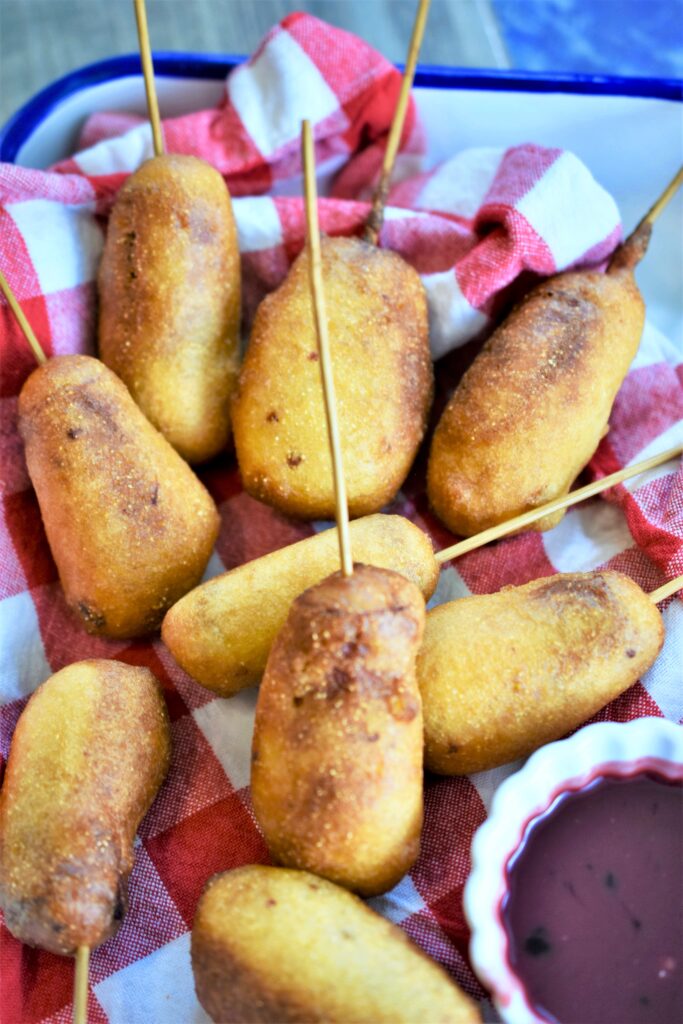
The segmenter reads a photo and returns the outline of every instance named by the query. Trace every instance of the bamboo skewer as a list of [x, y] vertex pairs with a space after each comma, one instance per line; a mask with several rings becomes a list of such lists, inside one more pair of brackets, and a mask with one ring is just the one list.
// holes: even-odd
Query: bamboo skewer
[[[88, 946], [82, 946], [77, 949], [74, 984], [73, 1017], [73, 1024], [87, 1024], [88, 972], [90, 951]], [[0, 288], [7, 300], [39, 364], [43, 366], [47, 361], [47, 357], [36, 337], [5, 277], [0, 270]]]
[[13, 293], [7, 280], [0, 270], [0, 287], [26, 338], [33, 352], [38, 363], [41, 365], [47, 362], [47, 357], [42, 347], [38, 341], [16, 298]]
[[669, 581], [656, 590], [649, 594], [650, 600], [656, 604], [683, 589], [683, 575]]
[[389, 189], [390, 178], [402, 135], [409, 98], [430, 4], [430, 0], [420, 0], [414, 24], [400, 92], [385, 151], [380, 175], [364, 234], [364, 240], [376, 246], [384, 218], [384, 209]]
[[145, 0], [134, 0], [135, 13], [137, 24], [140, 52], [144, 78], [149, 117], [153, 136], [154, 154], [158, 157], [163, 155], [165, 151], [162, 129], [154, 80], [154, 71], [148, 29], [145, 4]]
[[677, 173], [633, 230], [614, 252], [610, 260], [607, 272], [618, 271], [626, 268], [632, 271], [642, 259], [647, 251], [652, 233], [654, 223], [683, 182], [683, 166]]
[[[74, 986], [73, 1015], [73, 1024], [87, 1024], [88, 972], [90, 950], [86, 945], [78, 948], [76, 955]], [[38, 341], [15, 296], [4, 275], [0, 270], [0, 287], [40, 366], [47, 362], [47, 357], [42, 347]]]
[[654, 223], [683, 182], [683, 167], [681, 167], [677, 173], [634, 230], [634, 233], [646, 224], [652, 225]]
[[88, 976], [90, 949], [86, 946], [81, 946], [77, 948], [76, 958], [73, 1013], [73, 1024], [87, 1024]]
[[617, 484], [679, 456], [683, 453], [683, 445], [679, 445], [591, 483], [568, 494], [463, 540], [435, 554], [436, 561], [440, 564], [525, 528], [544, 516], [579, 503]]
[[306, 119], [302, 123], [302, 159], [304, 171], [305, 198], [310, 285], [313, 305], [329, 441], [332, 457], [337, 526], [342, 572], [344, 576], [352, 576], [353, 568], [350, 543], [348, 509], [341, 451], [333, 375], [330, 356], [328, 327], [322, 273], [313, 144], [310, 122]]

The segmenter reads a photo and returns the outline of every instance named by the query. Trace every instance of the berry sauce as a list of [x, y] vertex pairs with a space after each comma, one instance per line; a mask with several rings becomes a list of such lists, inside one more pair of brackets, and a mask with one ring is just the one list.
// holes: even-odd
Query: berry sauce
[[510, 965], [524, 985], [528, 1001], [542, 1019], [567, 1024], [679, 1024], [683, 1019], [683, 785], [648, 772], [628, 777], [600, 777], [581, 790], [560, 794], [546, 813], [530, 822], [523, 844], [508, 866], [508, 893], [502, 907], [503, 922], [508, 935]]

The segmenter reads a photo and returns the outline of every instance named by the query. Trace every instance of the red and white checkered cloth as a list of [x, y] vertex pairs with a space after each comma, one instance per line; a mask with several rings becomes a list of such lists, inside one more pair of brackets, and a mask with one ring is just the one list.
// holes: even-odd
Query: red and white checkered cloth
[[[189, 931], [200, 890], [211, 873], [268, 857], [252, 814], [249, 793], [249, 756], [255, 693], [220, 701], [180, 672], [158, 638], [123, 643], [87, 637], [66, 609], [15, 429], [17, 394], [35, 363], [8, 307], [0, 305], [2, 497], [0, 545], [0, 755], [5, 763], [13, 728], [30, 692], [57, 669], [83, 658], [112, 657], [151, 668], [163, 684], [172, 720], [174, 751], [171, 774], [140, 830], [127, 917], [118, 935], [91, 956], [90, 1022], [184, 1024], [205, 1019], [194, 995], [189, 959]], [[314, 120], [318, 165], [328, 198], [321, 200], [321, 226], [332, 235], [357, 233], [364, 221], [399, 85], [399, 73], [366, 44], [309, 16], [297, 13], [274, 28], [248, 63], [231, 73], [221, 106], [164, 123], [168, 150], [202, 155], [222, 172], [234, 197], [243, 260], [246, 326], [261, 296], [281, 281], [304, 239], [299, 152], [300, 120]], [[381, 243], [398, 251], [421, 272], [429, 295], [433, 352], [439, 356], [481, 333], [517, 284], [573, 265], [601, 265], [621, 236], [616, 206], [574, 155], [526, 143], [510, 150], [470, 149], [428, 173], [417, 173], [425, 139], [411, 109]], [[152, 151], [149, 127], [138, 120], [113, 114], [95, 116], [85, 125], [80, 153], [50, 172], [0, 166], [0, 264], [48, 354], [94, 350], [95, 280], [107, 214], [121, 182]], [[670, 467], [574, 510], [550, 534], [529, 533], [472, 553], [443, 570], [436, 600], [487, 592], [560, 571], [606, 566], [628, 572], [648, 591], [683, 571], [683, 474]], [[427, 780], [423, 850], [416, 867], [390, 895], [370, 902], [400, 925], [479, 999], [484, 996], [468, 965], [461, 893], [468, 870], [470, 837], [485, 817], [493, 791], [511, 766], [470, 778]], [[674, 443], [683, 425], [680, 354], [648, 326], [638, 357], [616, 400], [609, 433], [590, 464], [589, 476], [597, 477]], [[218, 504], [223, 524], [209, 572], [219, 572], [309, 535], [315, 526], [289, 520], [244, 494], [233, 458], [225, 456], [201, 472]], [[2, 1024], [70, 1021], [73, 962], [22, 945], [1, 928]], [[662, 656], [644, 679], [598, 716], [620, 720], [647, 714], [682, 719], [682, 603], [672, 598], [664, 612], [668, 638]], [[428, 510], [422, 457], [391, 509], [410, 517], [443, 546], [453, 539]], [[453, 352], [437, 370], [441, 397], [457, 377], [461, 352]]]

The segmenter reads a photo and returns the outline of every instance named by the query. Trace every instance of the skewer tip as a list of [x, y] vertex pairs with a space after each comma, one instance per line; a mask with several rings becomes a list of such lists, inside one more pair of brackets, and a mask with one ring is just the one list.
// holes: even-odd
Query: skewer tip
[[0, 270], [0, 290], [6, 298], [7, 302], [27, 340], [39, 365], [42, 365], [47, 362], [47, 357], [43, 349], [24, 314], [4, 274]]
[[398, 99], [388, 138], [379, 179], [376, 188], [363, 237], [368, 244], [377, 245], [384, 218], [385, 206], [389, 191], [390, 180], [403, 132], [410, 94], [431, 0], [420, 0], [414, 23]]
[[88, 946], [79, 946], [76, 955], [73, 1012], [73, 1024], [87, 1024], [88, 977], [90, 950]]
[[154, 79], [153, 61], [149, 36], [145, 0], [133, 0], [136, 18], [140, 51], [148, 109], [152, 132], [154, 149], [154, 153], [156, 157], [162, 156], [165, 152], [162, 128], [158, 105], [158, 101]]
[[525, 529], [541, 518], [552, 513], [572, 506], [599, 494], [616, 485], [678, 457], [683, 453], [683, 445], [677, 445], [641, 461], [595, 481], [545, 504], [458, 542], [436, 553], [436, 561], [440, 564], [521, 530]]
[[661, 587], [657, 589], [649, 594], [650, 599], [653, 603], [657, 604], [679, 592], [683, 589], [683, 576], [679, 576], [669, 581]]
[[331, 361], [323, 281], [317, 203], [317, 192], [315, 176], [315, 163], [311, 125], [307, 119], [302, 124], [302, 159], [304, 170], [304, 180], [309, 262], [309, 276], [323, 390], [325, 411], [332, 462], [337, 525], [341, 567], [344, 576], [351, 576], [353, 572], [345, 481], [343, 469], [334, 383]]
[[683, 182], [683, 167], [681, 167], [652, 206], [621, 245], [615, 251], [608, 267], [608, 272], [617, 271], [624, 269], [633, 270], [642, 259], [646, 252], [650, 241], [653, 225]]

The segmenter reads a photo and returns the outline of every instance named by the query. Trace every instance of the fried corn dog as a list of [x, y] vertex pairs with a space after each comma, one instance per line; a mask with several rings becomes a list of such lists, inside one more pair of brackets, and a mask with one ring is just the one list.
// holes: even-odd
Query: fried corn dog
[[98, 360], [85, 356], [58, 356], [33, 372], [22, 388], [19, 401], [19, 429], [25, 445], [29, 473], [38, 498], [47, 536], [68, 603], [88, 632], [115, 637], [136, 636], [157, 628], [166, 609], [200, 581], [218, 532], [219, 518], [211, 497], [186, 464], [144, 417], [119, 379]]
[[122, 186], [111, 214], [99, 275], [99, 349], [102, 360], [121, 378], [146, 416], [187, 461], [203, 462], [224, 449], [229, 436], [229, 401], [237, 376], [240, 318], [240, 257], [230, 197], [221, 175], [207, 163], [189, 155], [160, 155], [145, 162]]
[[[162, 624], [162, 638], [178, 664], [200, 684], [226, 698], [258, 682], [263, 673], [272, 644], [286, 620], [292, 601], [309, 587], [320, 582], [338, 566], [337, 530], [328, 530], [242, 565], [203, 584], [185, 596], [168, 611]], [[417, 585], [427, 601], [435, 590], [439, 572], [430, 540], [419, 528], [401, 516], [376, 515], [355, 521], [349, 526], [353, 549], [359, 561], [399, 572]]]
[[[416, 271], [395, 254], [354, 238], [322, 238], [322, 270], [329, 314], [329, 332], [350, 516], [356, 517], [379, 511], [397, 492], [406, 477], [425, 432], [434, 384], [428, 340], [427, 305], [423, 286]], [[304, 519], [334, 518], [335, 503], [309, 283], [309, 258], [306, 249], [297, 258], [283, 284], [259, 305], [232, 406], [235, 445], [244, 486], [251, 495], [287, 513]]]
[[474, 1024], [481, 1019], [475, 1004], [397, 928], [343, 889], [305, 872], [256, 865], [238, 868], [211, 879], [200, 899], [192, 931], [192, 965], [198, 999], [214, 1021], [247, 1024], [294, 1024], [302, 1021], [332, 1024], [414, 1024], [420, 1022], [447, 1024]]
[[336, 573], [297, 598], [272, 649], [258, 696], [252, 751], [251, 791], [254, 809], [272, 856], [282, 865], [307, 869], [366, 896], [387, 891], [407, 872], [418, 856], [422, 813], [422, 762], [423, 740], [421, 704], [414, 673], [415, 658], [423, 633], [424, 600], [416, 587], [397, 573], [357, 564], [350, 578]]
[[[638, 348], [644, 324], [644, 304], [632, 272], [645, 251], [651, 228], [647, 224], [618, 250], [606, 275], [592, 272], [563, 273], [537, 285], [494, 332], [457, 387], [440, 420], [433, 437], [428, 468], [428, 496], [435, 513], [454, 533], [468, 537], [567, 493], [607, 430], [612, 404]], [[545, 530], [558, 524], [564, 511], [539, 519], [532, 529]]]
[[167, 713], [158, 682], [149, 670], [103, 659], [76, 663], [55, 674], [33, 694], [21, 716], [13, 738], [0, 800], [0, 901], [8, 929], [21, 941], [59, 954], [72, 955], [78, 947], [95, 948], [117, 931], [127, 908], [127, 883], [133, 864], [133, 841], [138, 825], [151, 804], [167, 772], [170, 758], [170, 732]]
[[423, 702], [425, 730], [425, 766], [439, 774], [456, 775], [486, 770], [524, 756], [575, 728], [634, 683], [652, 665], [664, 641], [661, 613], [636, 583], [616, 571], [597, 571], [546, 577], [518, 587], [506, 587], [497, 594], [468, 597], [444, 604], [428, 613], [423, 645], [417, 657], [417, 675]]

